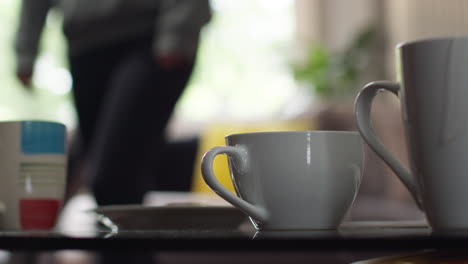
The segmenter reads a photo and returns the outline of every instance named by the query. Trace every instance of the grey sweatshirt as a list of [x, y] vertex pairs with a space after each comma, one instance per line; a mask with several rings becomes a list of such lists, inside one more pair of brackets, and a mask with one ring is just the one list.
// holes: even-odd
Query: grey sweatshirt
[[100, 45], [126, 39], [133, 36], [139, 36], [145, 34], [152, 33], [154, 37], [153, 48], [155, 56], [175, 54], [194, 56], [199, 38], [200, 29], [212, 18], [208, 0], [22, 0], [18, 29], [15, 38], [15, 50], [17, 58], [17, 68], [32, 67], [38, 54], [40, 38], [47, 14], [51, 8], [56, 7], [63, 15], [63, 31], [67, 40], [69, 54], [73, 56], [78, 55]]

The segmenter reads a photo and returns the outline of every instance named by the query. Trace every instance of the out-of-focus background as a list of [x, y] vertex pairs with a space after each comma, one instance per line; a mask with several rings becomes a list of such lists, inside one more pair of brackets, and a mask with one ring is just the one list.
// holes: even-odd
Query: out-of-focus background
[[[394, 50], [398, 43], [426, 38], [468, 35], [468, 0], [216, 0], [211, 0], [212, 20], [203, 28], [200, 48], [194, 73], [174, 112], [167, 129], [167, 138], [174, 142], [191, 139], [198, 152], [183, 165], [192, 180], [192, 191], [209, 192], [200, 175], [200, 160], [203, 153], [211, 147], [224, 143], [224, 135], [237, 132], [267, 130], [355, 130], [353, 107], [354, 98], [363, 85], [374, 80], [395, 80]], [[0, 121], [18, 119], [44, 119], [58, 121], [67, 125], [71, 137], [76, 133], [77, 119], [71, 95], [72, 80], [67, 65], [65, 40], [62, 35], [60, 12], [51, 12], [48, 16], [41, 44], [41, 51], [33, 81], [34, 90], [27, 90], [16, 80], [13, 41], [21, 0], [0, 0]], [[408, 192], [383, 162], [366, 146], [363, 182], [350, 218], [354, 220], [389, 220], [420, 219], [424, 216], [416, 207]], [[408, 165], [398, 98], [382, 92], [374, 103], [372, 116], [375, 129], [389, 149]], [[226, 187], [230, 184], [225, 160], [219, 159], [217, 175], [224, 174]], [[8, 252], [0, 251], [0, 261], [6, 257]], [[82, 202], [93, 205], [86, 197]]]
[[[369, 81], [384, 79], [395, 80], [394, 47], [401, 42], [432, 37], [465, 35], [468, 31], [468, 18], [464, 15], [468, 9], [468, 0], [444, 0], [276, 0], [211, 0], [213, 15], [211, 22], [203, 29], [200, 50], [194, 74], [173, 115], [167, 129], [168, 139], [175, 141], [187, 138], [200, 139], [198, 156], [194, 157], [193, 178], [196, 183], [200, 153], [222, 141], [225, 134], [238, 131], [269, 129], [290, 129], [354, 130], [353, 101], [359, 89]], [[76, 126], [76, 116], [70, 92], [72, 83], [65, 55], [65, 45], [60, 26], [61, 14], [52, 12], [48, 17], [41, 47], [42, 52], [37, 64], [33, 91], [26, 91], [15, 78], [12, 44], [20, 0], [0, 0], [0, 26], [2, 30], [0, 76], [0, 120], [23, 119], [49, 119], [65, 123], [72, 135]], [[365, 171], [360, 197], [371, 197], [367, 201], [374, 201], [380, 198], [408, 205], [408, 216], [413, 213], [414, 203], [398, 180], [380, 160], [367, 149]], [[406, 162], [405, 146], [397, 98], [382, 93], [374, 105], [374, 124], [380, 136], [393, 152]], [[367, 210], [357, 214], [365, 219]]]

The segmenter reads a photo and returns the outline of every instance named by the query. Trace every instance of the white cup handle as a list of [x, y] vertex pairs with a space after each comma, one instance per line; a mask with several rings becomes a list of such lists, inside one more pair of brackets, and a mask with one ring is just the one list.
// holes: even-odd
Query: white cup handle
[[241, 173], [248, 169], [248, 165], [247, 151], [241, 147], [223, 146], [219, 146], [211, 149], [204, 154], [201, 165], [202, 175], [205, 181], [210, 188], [222, 198], [241, 210], [245, 213], [259, 222], [266, 223], [268, 219], [268, 215], [265, 209], [253, 205], [235, 195], [221, 184], [216, 177], [213, 170], [213, 162], [215, 157], [220, 154], [225, 154], [236, 160], [236, 169]]
[[410, 171], [397, 159], [387, 150], [372, 128], [370, 115], [372, 102], [377, 93], [382, 90], [390, 91], [398, 97], [400, 86], [398, 83], [387, 81], [376, 81], [368, 84], [363, 88], [357, 96], [355, 102], [355, 115], [358, 129], [363, 138], [369, 145], [395, 173], [410, 192], [419, 208], [423, 209], [422, 204], [414, 178]]

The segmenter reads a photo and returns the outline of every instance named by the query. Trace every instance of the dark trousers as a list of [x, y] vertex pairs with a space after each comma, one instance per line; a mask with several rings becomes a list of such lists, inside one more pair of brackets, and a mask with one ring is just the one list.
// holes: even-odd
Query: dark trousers
[[177, 101], [189, 79], [193, 68], [193, 62], [173, 70], [164, 70], [158, 64], [151, 49], [151, 37], [145, 37], [99, 48], [82, 55], [70, 58], [70, 66], [73, 79], [73, 93], [78, 119], [83, 151], [90, 165], [90, 188], [99, 205], [141, 203], [144, 194], [149, 190], [154, 189], [157, 177], [174, 177], [174, 175], [156, 172], [165, 155], [162, 150], [165, 148], [164, 135], [166, 124], [171, 115]]

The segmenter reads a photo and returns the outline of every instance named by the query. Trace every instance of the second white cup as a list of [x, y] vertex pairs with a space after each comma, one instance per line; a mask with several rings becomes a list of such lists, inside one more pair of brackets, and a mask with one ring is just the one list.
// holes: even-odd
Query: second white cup
[[[207, 184], [221, 197], [247, 214], [257, 230], [299, 230], [336, 229], [342, 222], [346, 214], [351, 207], [359, 189], [362, 173], [363, 149], [361, 137], [357, 132], [331, 131], [277, 131], [235, 134], [226, 136], [226, 146], [219, 146], [207, 151], [202, 160], [202, 175]], [[228, 155], [231, 176], [237, 195], [232, 193], [218, 182], [212, 168], [214, 158], [220, 154]]]

